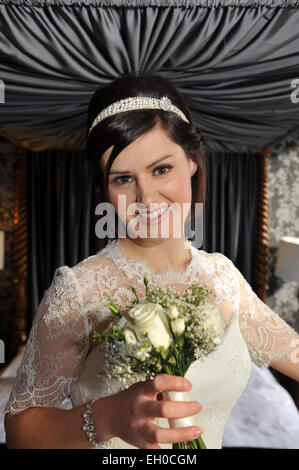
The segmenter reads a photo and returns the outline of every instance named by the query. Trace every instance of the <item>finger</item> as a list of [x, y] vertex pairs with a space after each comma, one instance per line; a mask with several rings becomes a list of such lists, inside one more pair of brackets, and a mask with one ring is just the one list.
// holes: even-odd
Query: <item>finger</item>
[[157, 443], [153, 443], [146, 441], [145, 440], [144, 446], [140, 448], [149, 449], [162, 449]]
[[[147, 439], [144, 434], [145, 434], [145, 427], [144, 427], [139, 434], [139, 441], [137, 444], [138, 448], [143, 449], [161, 449], [161, 448], [157, 442], [147, 440]], [[154, 419], [153, 422], [154, 424]]]
[[203, 431], [199, 428], [195, 426], [191, 426], [182, 428], [163, 428], [156, 425], [152, 425], [145, 429], [143, 435], [149, 442], [156, 443], [173, 443], [178, 442], [189, 441], [194, 439], [198, 437]]
[[148, 380], [144, 383], [146, 393], [156, 394], [160, 392], [173, 390], [180, 391], [188, 391], [192, 388], [192, 384], [189, 380], [185, 378], [180, 376], [176, 376], [165, 374], [158, 374], [152, 380]]
[[176, 418], [182, 418], [198, 414], [202, 407], [199, 402], [193, 401], [188, 402], [176, 401], [165, 400], [163, 401], [150, 401], [143, 403], [142, 408], [142, 414], [148, 417], [153, 417]]

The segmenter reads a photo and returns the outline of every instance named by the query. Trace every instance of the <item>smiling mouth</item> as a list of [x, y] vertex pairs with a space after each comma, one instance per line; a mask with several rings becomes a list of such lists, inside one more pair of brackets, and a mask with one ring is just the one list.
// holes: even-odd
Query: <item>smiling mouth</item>
[[136, 216], [144, 220], [149, 219], [153, 220], [157, 218], [161, 215], [168, 210], [169, 206], [166, 206], [162, 208], [151, 212], [139, 212]]
[[136, 215], [135, 216], [139, 224], [147, 225], [159, 224], [166, 216], [169, 210], [169, 206], [166, 206], [158, 210], [153, 211], [149, 213], [145, 212], [142, 213], [142, 212]]

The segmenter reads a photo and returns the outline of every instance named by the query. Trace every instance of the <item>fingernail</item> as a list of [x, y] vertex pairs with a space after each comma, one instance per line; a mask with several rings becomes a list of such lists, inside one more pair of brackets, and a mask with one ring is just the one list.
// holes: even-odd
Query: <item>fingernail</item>
[[184, 382], [185, 388], [189, 388], [190, 384], [190, 382], [186, 380], [185, 379], [185, 384]]
[[202, 431], [203, 430], [199, 429], [195, 431], [194, 430], [193, 437], [194, 438], [199, 437], [200, 434], [201, 436]]

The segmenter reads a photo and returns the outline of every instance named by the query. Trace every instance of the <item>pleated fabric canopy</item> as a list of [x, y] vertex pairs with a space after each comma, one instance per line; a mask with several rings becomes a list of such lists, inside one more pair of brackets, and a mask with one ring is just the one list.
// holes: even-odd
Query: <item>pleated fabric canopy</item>
[[84, 149], [86, 144], [86, 117], [89, 100], [98, 86], [109, 82], [125, 72], [149, 72], [163, 75], [170, 79], [184, 95], [191, 109], [194, 121], [202, 130], [207, 150], [220, 151], [255, 152], [287, 142], [297, 142], [296, 128], [299, 117], [299, 40], [299, 1], [261, 0], [159, 0], [59, 0], [0, 0], [0, 79], [2, 103], [0, 103], [0, 135], [11, 142], [34, 151], [49, 149]]

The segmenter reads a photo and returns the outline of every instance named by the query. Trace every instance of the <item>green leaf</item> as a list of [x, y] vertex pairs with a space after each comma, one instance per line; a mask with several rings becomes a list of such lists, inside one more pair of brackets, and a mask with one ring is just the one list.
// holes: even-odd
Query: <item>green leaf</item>
[[172, 356], [168, 359], [168, 362], [176, 366], [177, 363], [175, 358], [176, 357]]
[[160, 353], [163, 359], [166, 360], [168, 356], [169, 352], [168, 350], [161, 350]]
[[179, 347], [182, 348], [184, 344], [184, 334], [180, 335], [177, 335], [176, 337], [176, 341]]

